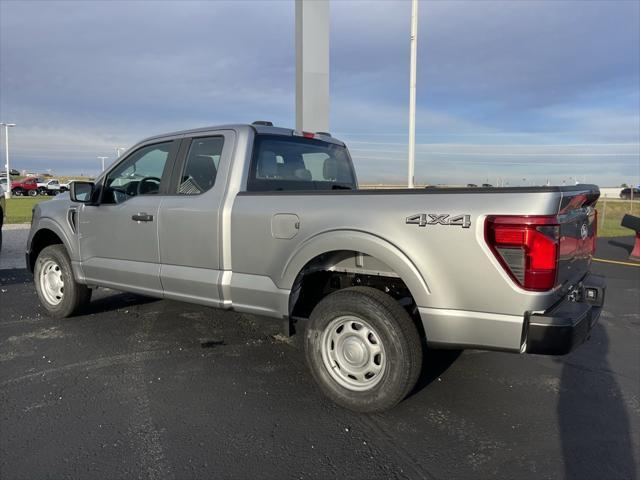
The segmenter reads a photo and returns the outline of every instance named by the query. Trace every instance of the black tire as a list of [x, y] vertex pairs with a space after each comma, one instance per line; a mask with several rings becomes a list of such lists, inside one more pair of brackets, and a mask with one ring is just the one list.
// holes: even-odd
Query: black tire
[[[423, 354], [419, 333], [411, 318], [398, 302], [388, 295], [378, 290], [367, 287], [354, 287], [337, 291], [324, 298], [313, 310], [305, 337], [305, 351], [308, 364], [314, 378], [324, 393], [337, 404], [356, 412], [380, 412], [391, 408], [404, 399], [414, 387], [420, 374]], [[355, 390], [353, 386], [348, 388], [337, 380], [326, 363], [328, 361], [333, 371], [346, 370], [330, 360], [325, 360], [335, 352], [326, 353], [335, 345], [331, 340], [332, 331], [343, 317], [357, 317], [370, 325], [377, 336], [375, 346], [379, 342], [384, 349], [384, 367], [374, 385], [363, 390]], [[337, 335], [341, 335], [339, 326], [335, 331]], [[326, 355], [323, 359], [323, 347]]]
[[22, 190], [18, 189], [14, 189], [13, 191], [12, 189], [12, 195], [15, 196], [22, 196]]
[[[66, 250], [63, 245], [57, 244], [46, 247], [42, 250], [35, 261], [34, 272], [34, 281], [37, 293], [41, 303], [49, 316], [55, 318], [65, 318], [75, 314], [90, 301], [92, 290], [86, 286], [76, 282], [74, 278], [71, 264]], [[63, 292], [58, 303], [52, 303], [48, 298], [47, 293], [43, 292], [43, 281], [41, 280], [43, 275], [43, 268], [48, 268], [52, 263], [56, 265], [55, 274], [59, 274], [63, 284]]]
[[38, 195], [38, 190], [36, 189], [32, 189], [28, 191], [28, 195], [33, 197]]

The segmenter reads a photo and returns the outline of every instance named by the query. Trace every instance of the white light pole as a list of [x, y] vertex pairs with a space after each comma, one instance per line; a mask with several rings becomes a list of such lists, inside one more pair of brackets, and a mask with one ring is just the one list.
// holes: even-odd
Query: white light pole
[[100, 171], [104, 171], [105, 169], [105, 160], [109, 157], [103, 156], [99, 156], [97, 157], [102, 163], [102, 170]]
[[409, 116], [409, 134], [408, 157], [408, 188], [414, 188], [415, 146], [415, 115], [416, 93], [416, 78], [417, 56], [418, 9], [418, 0], [412, 0], [411, 21], [410, 50], [410, 83]]
[[122, 147], [115, 147], [115, 150], [118, 158], [120, 157], [122, 152], [126, 151], [126, 148]]
[[9, 154], [8, 131], [9, 127], [13, 127], [17, 125], [14, 123], [9, 123], [1, 122], [0, 126], [4, 126], [5, 130], [5, 155], [6, 165], [5, 163], [7, 182], [7, 189], [5, 192], [5, 198], [10, 200], [11, 196], [11, 186], [10, 169]]

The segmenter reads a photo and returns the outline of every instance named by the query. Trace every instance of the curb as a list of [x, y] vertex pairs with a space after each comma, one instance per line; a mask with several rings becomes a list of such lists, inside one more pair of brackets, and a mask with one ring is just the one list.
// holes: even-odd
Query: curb
[[30, 229], [30, 225], [29, 223], [26, 223], [22, 224], [7, 224], [3, 225], [2, 229], [6, 231], [11, 230], [17, 230]]

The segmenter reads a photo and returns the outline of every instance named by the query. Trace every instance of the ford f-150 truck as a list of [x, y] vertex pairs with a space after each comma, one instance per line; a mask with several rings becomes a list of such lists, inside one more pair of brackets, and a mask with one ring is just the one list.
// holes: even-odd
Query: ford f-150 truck
[[191, 130], [148, 138], [134, 147], [94, 182], [73, 182], [70, 192], [35, 206], [26, 255], [41, 303], [52, 317], [71, 316], [90, 300], [92, 288], [105, 287], [281, 319], [287, 333], [302, 333], [309, 369], [324, 392], [338, 404], [359, 411], [380, 411], [394, 406], [412, 390], [420, 374], [425, 348], [490, 349], [519, 353], [565, 354], [587, 338], [601, 311], [605, 292], [604, 280], [589, 273], [596, 237], [597, 186], [498, 188], [445, 188], [360, 191], [346, 144], [325, 133], [298, 132], [258, 122], [251, 125], [232, 125]]
[[37, 183], [38, 189], [38, 193], [42, 195], [58, 195], [61, 191], [61, 185], [58, 179], [40, 179]]

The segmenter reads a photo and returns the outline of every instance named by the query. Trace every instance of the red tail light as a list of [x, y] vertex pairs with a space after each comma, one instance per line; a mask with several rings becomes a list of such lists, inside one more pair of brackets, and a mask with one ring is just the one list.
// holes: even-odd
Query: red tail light
[[558, 264], [560, 227], [557, 216], [492, 216], [487, 218], [485, 226], [485, 239], [497, 259], [513, 280], [525, 289], [535, 291], [543, 291], [552, 289], [556, 284]]

